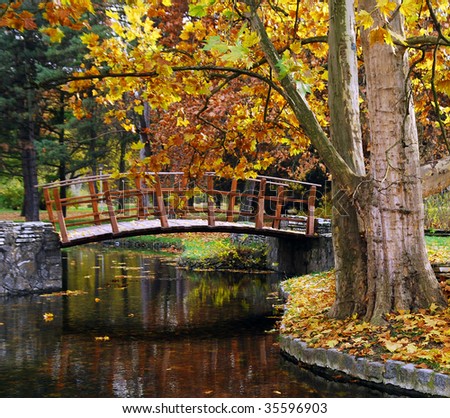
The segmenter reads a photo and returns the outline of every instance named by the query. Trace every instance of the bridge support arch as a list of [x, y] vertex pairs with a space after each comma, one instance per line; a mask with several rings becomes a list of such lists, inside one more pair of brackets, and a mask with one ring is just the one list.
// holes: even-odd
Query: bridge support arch
[[59, 235], [55, 233], [52, 224], [40, 222], [31, 222], [19, 223], [0, 221], [0, 295], [38, 293], [56, 290], [60, 290], [62, 286], [62, 267]]

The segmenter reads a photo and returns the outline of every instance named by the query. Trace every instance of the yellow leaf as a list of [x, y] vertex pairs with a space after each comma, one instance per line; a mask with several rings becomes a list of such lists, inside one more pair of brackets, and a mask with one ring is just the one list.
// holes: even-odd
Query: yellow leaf
[[360, 10], [356, 16], [356, 20], [359, 25], [363, 27], [366, 30], [372, 27], [374, 23], [374, 21], [370, 13], [364, 10]]
[[418, 349], [416, 345], [412, 343], [411, 343], [407, 345], [406, 348], [407, 353], [412, 354], [418, 351]]
[[301, 52], [303, 49], [302, 45], [300, 41], [296, 41], [290, 45], [290, 49], [293, 53], [297, 54], [301, 53]]
[[386, 28], [378, 27], [372, 30], [371, 31], [369, 36], [370, 42], [371, 44], [378, 43], [384, 43], [387, 32]]
[[52, 313], [44, 313], [43, 316], [44, 321], [49, 322], [53, 320], [54, 318], [54, 314]]
[[393, 342], [388, 340], [384, 340], [383, 343], [387, 350], [391, 352], [394, 352], [402, 347], [403, 345], [399, 343]]
[[415, 14], [418, 10], [420, 6], [420, 3], [415, 0], [402, 0], [402, 2], [400, 6], [400, 10], [403, 15], [408, 16]]
[[329, 340], [331, 341], [327, 341], [326, 345], [330, 348], [334, 348], [339, 342], [338, 340]]
[[46, 29], [42, 29], [41, 32], [44, 33], [49, 36], [51, 42], [56, 43], [61, 43], [62, 39], [64, 38], [64, 34], [61, 29], [57, 28], [44, 28]]
[[131, 145], [131, 149], [134, 150], [140, 150], [144, 148], [145, 146], [146, 145], [142, 142], [136, 142]]
[[396, 3], [389, 0], [377, 0], [377, 6], [381, 13], [385, 16], [389, 16], [397, 7]]
[[172, 5], [172, 1], [170, 0], [162, 0], [162, 4], [167, 7], [171, 6]]
[[94, 340], [99, 341], [108, 341], [110, 340], [109, 336], [99, 336], [94, 338], [96, 339]]

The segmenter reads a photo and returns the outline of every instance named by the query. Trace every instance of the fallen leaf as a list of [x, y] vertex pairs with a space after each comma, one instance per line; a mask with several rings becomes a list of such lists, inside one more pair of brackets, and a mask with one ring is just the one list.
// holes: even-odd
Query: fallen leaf
[[43, 316], [44, 321], [49, 322], [53, 320], [54, 318], [54, 314], [52, 313], [44, 313]]
[[108, 341], [110, 340], [109, 336], [99, 336], [94, 338], [96, 339], [94, 340], [99, 341]]

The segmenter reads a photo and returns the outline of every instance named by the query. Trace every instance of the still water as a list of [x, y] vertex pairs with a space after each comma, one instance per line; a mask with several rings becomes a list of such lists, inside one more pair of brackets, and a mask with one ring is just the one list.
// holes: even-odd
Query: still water
[[65, 287], [69, 292], [27, 297], [8, 297], [0, 299], [0, 397], [253, 397], [385, 397], [383, 393], [356, 385], [332, 382], [299, 368], [281, 356], [275, 333], [269, 333], [276, 321], [273, 314], [271, 294], [276, 292], [278, 277], [268, 274], [188, 272], [176, 268], [176, 257], [122, 249], [110, 249], [100, 245], [69, 250], [65, 255]]

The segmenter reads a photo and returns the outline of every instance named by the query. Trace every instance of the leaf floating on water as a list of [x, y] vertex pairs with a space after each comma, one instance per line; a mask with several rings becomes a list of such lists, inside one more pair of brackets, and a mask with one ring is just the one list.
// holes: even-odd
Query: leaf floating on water
[[78, 290], [70, 291], [72, 290], [66, 290], [68, 291], [55, 292], [47, 294], [43, 294], [39, 296], [44, 297], [64, 296], [74, 296], [86, 294], [88, 293], [86, 291]]
[[95, 341], [109, 341], [110, 339], [110, 337], [108, 336], [97, 336], [96, 338], [95, 336]]
[[48, 322], [53, 321], [54, 318], [54, 314], [52, 313], [44, 313], [43, 316], [44, 321]]
[[281, 391], [275, 390], [272, 392], [277, 395], [281, 395], [283, 393], [279, 392]]

